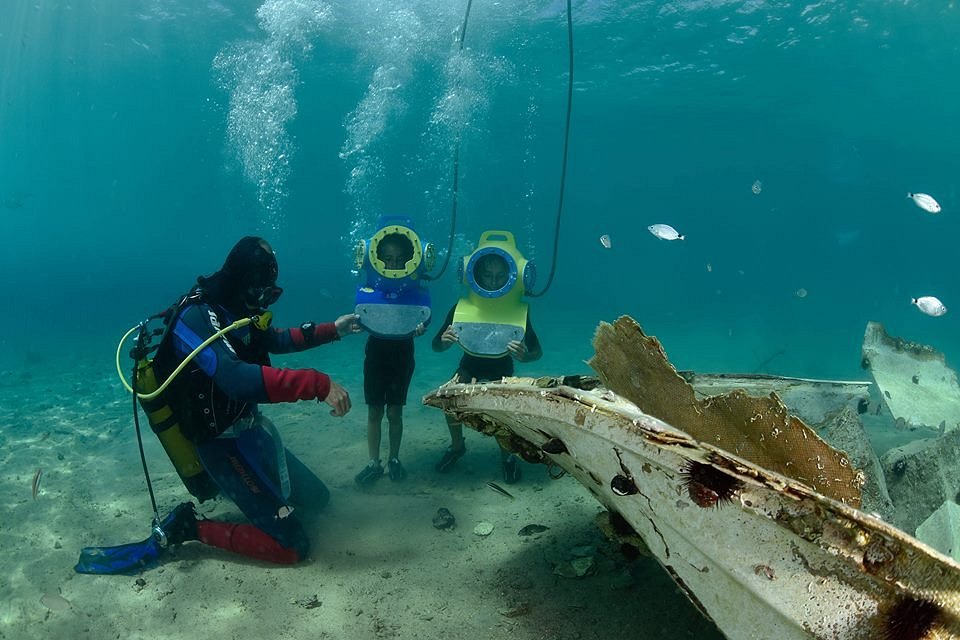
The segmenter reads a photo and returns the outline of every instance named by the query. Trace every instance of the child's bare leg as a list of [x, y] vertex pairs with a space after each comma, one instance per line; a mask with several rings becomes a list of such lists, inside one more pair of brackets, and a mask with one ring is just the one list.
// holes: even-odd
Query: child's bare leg
[[388, 468], [390, 477], [394, 482], [403, 480], [407, 474], [399, 460], [399, 452], [402, 436], [403, 429], [402, 412], [402, 405], [387, 405], [387, 414], [389, 425], [389, 447], [390, 451], [388, 461]]
[[381, 405], [368, 405], [367, 435], [368, 443], [368, 451], [370, 460], [379, 460], [379, 453], [381, 441], [381, 426], [385, 408]]
[[403, 405], [388, 405], [386, 412], [389, 425], [389, 459], [398, 459], [403, 431], [403, 419], [402, 415]]
[[450, 449], [454, 451], [461, 451], [465, 448], [465, 444], [463, 434], [463, 425], [450, 416], [445, 416], [451, 439]]
[[367, 487], [384, 475], [384, 470], [379, 457], [379, 452], [381, 440], [381, 426], [384, 410], [383, 405], [368, 405], [367, 433], [369, 461], [355, 477], [356, 484], [362, 487]]
[[446, 416], [447, 423], [451, 438], [451, 443], [435, 466], [436, 471], [443, 473], [449, 470], [465, 453], [465, 444], [463, 436], [463, 425], [449, 416]]

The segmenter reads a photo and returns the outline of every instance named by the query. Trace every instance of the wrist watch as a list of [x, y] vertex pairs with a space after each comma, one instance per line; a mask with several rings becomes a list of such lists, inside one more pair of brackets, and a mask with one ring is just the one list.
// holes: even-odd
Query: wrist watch
[[310, 322], [306, 322], [300, 325], [300, 328], [302, 332], [305, 345], [312, 345], [315, 339], [315, 323], [311, 321]]

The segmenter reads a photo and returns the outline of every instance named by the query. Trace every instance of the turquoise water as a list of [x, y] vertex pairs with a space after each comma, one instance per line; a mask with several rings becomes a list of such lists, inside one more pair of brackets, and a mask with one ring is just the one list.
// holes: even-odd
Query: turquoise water
[[[0, 233], [5, 240], [0, 265], [19, 316], [4, 332], [2, 357], [15, 367], [29, 350], [73, 348], [52, 335], [106, 339], [186, 289], [198, 274], [214, 271], [235, 239], [248, 232], [266, 235], [279, 251], [285, 296], [277, 311], [295, 318], [335, 314], [352, 306], [351, 246], [370, 233], [380, 212], [412, 215], [428, 241], [448, 246], [453, 145], [461, 137], [458, 256], [488, 227], [512, 229], [546, 281], [557, 205], [567, 76], [565, 2], [474, 2], [462, 52], [457, 47], [466, 3], [424, 1], [389, 5], [380, 2], [129, 0], [7, 0], [0, 9]], [[788, 3], [753, 1], [604, 2], [574, 1], [575, 73], [568, 173], [555, 284], [534, 306], [536, 317], [550, 317], [553, 345], [586, 342], [596, 322], [628, 312], [662, 340], [678, 367], [846, 377], [859, 375], [859, 345], [866, 320], [884, 321], [891, 333], [932, 344], [956, 359], [960, 345], [952, 315], [929, 319], [909, 304], [910, 297], [935, 294], [949, 307], [960, 298], [953, 257], [957, 234], [958, 88], [960, 22], [955, 4], [905, 1]], [[655, 221], [672, 224], [688, 237], [684, 243], [661, 242], [644, 230]], [[944, 208], [938, 217], [925, 213], [904, 197], [909, 190], [932, 193]], [[452, 270], [433, 290], [443, 309], [458, 295]], [[614, 246], [605, 251], [597, 238], [606, 232]]]
[[[371, 234], [380, 213], [413, 216], [423, 237], [445, 251], [450, 241], [453, 163], [459, 143], [458, 216], [452, 264], [470, 250], [484, 229], [510, 229], [538, 267], [541, 290], [556, 250], [557, 268], [551, 290], [530, 303], [545, 357], [520, 373], [584, 373], [596, 324], [629, 313], [662, 342], [677, 368], [860, 379], [860, 345], [867, 321], [883, 322], [891, 334], [932, 345], [960, 363], [960, 283], [956, 277], [960, 168], [960, 10], [952, 0], [769, 2], [763, 0], [573, 1], [574, 82], [565, 195], [558, 246], [552, 241], [558, 206], [568, 73], [565, 1], [473, 2], [462, 51], [459, 42], [467, 2], [348, 0], [2, 0], [0, 21], [0, 267], [9, 313], [0, 340], [1, 444], [9, 446], [3, 488], [21, 491], [2, 520], [26, 524], [47, 552], [36, 570], [15, 565], [16, 580], [0, 591], [0, 619], [22, 625], [38, 621], [39, 587], [55, 594], [82, 544], [118, 542], [102, 531], [124, 512], [113, 537], [127, 538], [144, 518], [145, 500], [139, 480], [118, 490], [114, 477], [139, 477], [129, 425], [129, 406], [112, 370], [115, 343], [127, 328], [173, 301], [201, 275], [215, 271], [234, 242], [247, 233], [266, 236], [278, 252], [284, 297], [274, 309], [280, 326], [331, 319], [354, 307], [353, 246]], [[366, 461], [360, 387], [362, 338], [284, 361], [326, 370], [353, 392], [356, 411], [331, 431], [296, 430], [311, 409], [281, 407], [293, 439], [348, 506], [335, 519], [333, 540], [382, 535], [354, 505], [353, 473]], [[416, 495], [483, 504], [467, 493], [498, 472], [494, 446], [471, 432], [467, 478], [439, 479], [429, 470], [447, 440], [439, 414], [413, 406], [403, 450]], [[411, 396], [417, 398], [445, 380], [455, 365], [453, 354], [433, 354], [422, 340]], [[443, 313], [460, 295], [453, 268], [432, 288], [435, 312]], [[672, 605], [692, 636], [713, 632], [675, 593]], [[920, 295], [937, 295], [952, 312], [928, 318], [909, 303]], [[25, 491], [35, 467], [46, 468], [45, 501], [27, 501]], [[538, 468], [520, 490], [549, 517]], [[905, 197], [906, 192], [931, 193], [944, 208], [939, 216], [924, 212]], [[683, 242], [660, 241], [645, 230], [652, 223], [670, 223], [687, 237]], [[581, 597], [540, 567], [544, 593]], [[556, 516], [579, 535], [594, 530], [588, 515]], [[174, 505], [183, 493], [166, 468], [163, 500]], [[71, 599], [100, 599], [85, 583], [75, 582]], [[338, 571], [368, 570], [350, 550]], [[573, 496], [546, 482], [551, 501]], [[444, 568], [459, 562], [459, 550], [447, 551]], [[665, 579], [640, 587], [668, 592]], [[285, 591], [270, 607], [289, 606]], [[153, 629], [167, 622], [148, 612]], [[588, 513], [593, 502], [571, 500]], [[163, 460], [152, 438], [147, 450]]]

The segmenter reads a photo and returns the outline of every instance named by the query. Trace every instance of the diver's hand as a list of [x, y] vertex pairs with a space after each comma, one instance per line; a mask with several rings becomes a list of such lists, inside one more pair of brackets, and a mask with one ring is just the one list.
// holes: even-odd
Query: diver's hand
[[362, 330], [359, 320], [359, 316], [356, 314], [348, 314], [338, 317], [334, 323], [339, 337], [349, 334], [358, 333]]
[[335, 417], [341, 417], [350, 411], [352, 406], [349, 394], [342, 386], [331, 380], [329, 393], [323, 401], [332, 407], [330, 414]]
[[419, 323], [415, 329], [414, 332], [414, 336], [420, 336], [424, 334], [426, 329], [425, 325], [423, 323]]
[[509, 342], [507, 345], [507, 349], [511, 356], [521, 362], [525, 361], [527, 354], [527, 349], [525, 344], [521, 341], [514, 340]]

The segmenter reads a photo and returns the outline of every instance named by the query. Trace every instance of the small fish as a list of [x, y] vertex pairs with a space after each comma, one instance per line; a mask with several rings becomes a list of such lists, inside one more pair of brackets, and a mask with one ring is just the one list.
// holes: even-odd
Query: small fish
[[73, 606], [71, 602], [59, 594], [47, 593], [40, 598], [40, 603], [49, 610], [59, 612], [65, 612], [71, 610]]
[[609, 249], [613, 246], [609, 235], [604, 234], [600, 238], [600, 242], [604, 248]]
[[917, 206], [926, 211], [933, 214], [941, 213], [941, 205], [931, 196], [924, 193], [907, 193], [907, 198], [911, 198]]
[[665, 224], [654, 224], [647, 227], [650, 233], [659, 238], [665, 240], [684, 240], [684, 235], [679, 234], [672, 226]]
[[513, 495], [503, 488], [494, 482], [490, 481], [485, 484], [492, 490], [506, 497], [511, 499], [515, 499]]
[[796, 291], [795, 294], [798, 298], [803, 298], [807, 297], [808, 293], [806, 289], [801, 287], [801, 288]]
[[549, 530], [548, 526], [537, 524], [530, 524], [523, 527], [518, 533], [518, 535], [523, 536], [529, 536], [537, 534]]
[[32, 498], [36, 500], [39, 491], [42, 478], [42, 468], [38, 468], [35, 472], [32, 482]]
[[752, 191], [755, 195], [759, 195], [761, 193], [762, 189], [762, 183], [758, 178], [753, 184], [751, 189]]
[[911, 303], [917, 306], [921, 312], [927, 315], [935, 317], [943, 316], [947, 311], [947, 309], [939, 299], [933, 296], [921, 296], [920, 298], [911, 298]]

